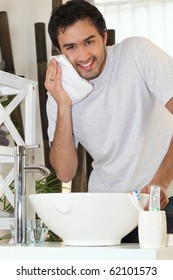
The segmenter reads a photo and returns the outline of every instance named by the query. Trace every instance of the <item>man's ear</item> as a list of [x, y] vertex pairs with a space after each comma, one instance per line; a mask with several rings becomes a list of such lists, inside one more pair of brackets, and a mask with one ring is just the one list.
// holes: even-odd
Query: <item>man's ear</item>
[[108, 37], [107, 32], [108, 31], [105, 31], [103, 36], [103, 40], [106, 47], [107, 40], [107, 35]]

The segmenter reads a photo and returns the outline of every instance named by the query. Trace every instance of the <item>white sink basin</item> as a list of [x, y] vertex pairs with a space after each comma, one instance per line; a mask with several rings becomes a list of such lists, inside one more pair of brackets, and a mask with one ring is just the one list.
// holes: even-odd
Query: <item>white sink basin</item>
[[[64, 240], [65, 245], [84, 246], [109, 246], [121, 244], [121, 239], [136, 227], [138, 223], [138, 217], [139, 211], [135, 206], [134, 199], [130, 193], [55, 193], [49, 194], [34, 194], [29, 196], [30, 201], [34, 209], [38, 215], [48, 227], [51, 230]], [[145, 206], [149, 196], [141, 193], [141, 202], [143, 206]]]

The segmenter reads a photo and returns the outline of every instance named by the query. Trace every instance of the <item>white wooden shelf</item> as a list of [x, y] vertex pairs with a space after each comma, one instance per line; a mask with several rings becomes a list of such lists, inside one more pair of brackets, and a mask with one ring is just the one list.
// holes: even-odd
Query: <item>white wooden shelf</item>
[[173, 260], [173, 247], [167, 247], [159, 249], [141, 249], [138, 244], [122, 244], [118, 246], [102, 247], [78, 247], [66, 246], [62, 243], [58, 243], [52, 242], [50, 243], [46, 242], [42, 244], [22, 245], [18, 246], [1, 244], [0, 247], [0, 260], [88, 260], [86, 259], [93, 260]]

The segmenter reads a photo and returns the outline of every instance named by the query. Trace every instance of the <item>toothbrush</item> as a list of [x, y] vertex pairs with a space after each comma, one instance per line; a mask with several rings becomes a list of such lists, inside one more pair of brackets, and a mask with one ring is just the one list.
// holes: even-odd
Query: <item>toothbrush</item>
[[150, 192], [149, 207], [149, 211], [160, 211], [160, 187], [158, 186], [151, 186]]
[[136, 190], [134, 191], [132, 191], [131, 194], [134, 200], [136, 208], [140, 211], [144, 211], [143, 207], [141, 206], [140, 199], [140, 195], [138, 191]]

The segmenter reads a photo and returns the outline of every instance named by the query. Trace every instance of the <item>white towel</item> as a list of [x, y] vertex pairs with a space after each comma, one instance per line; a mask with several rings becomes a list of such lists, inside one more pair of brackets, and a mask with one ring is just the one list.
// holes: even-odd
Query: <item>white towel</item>
[[74, 104], [80, 101], [86, 97], [93, 89], [93, 85], [88, 81], [80, 76], [74, 68], [70, 62], [65, 55], [58, 55], [56, 56], [51, 56], [50, 60], [51, 59], [53, 58], [56, 59], [62, 70], [62, 84], [65, 90], [71, 99], [72, 100], [72, 104]]

